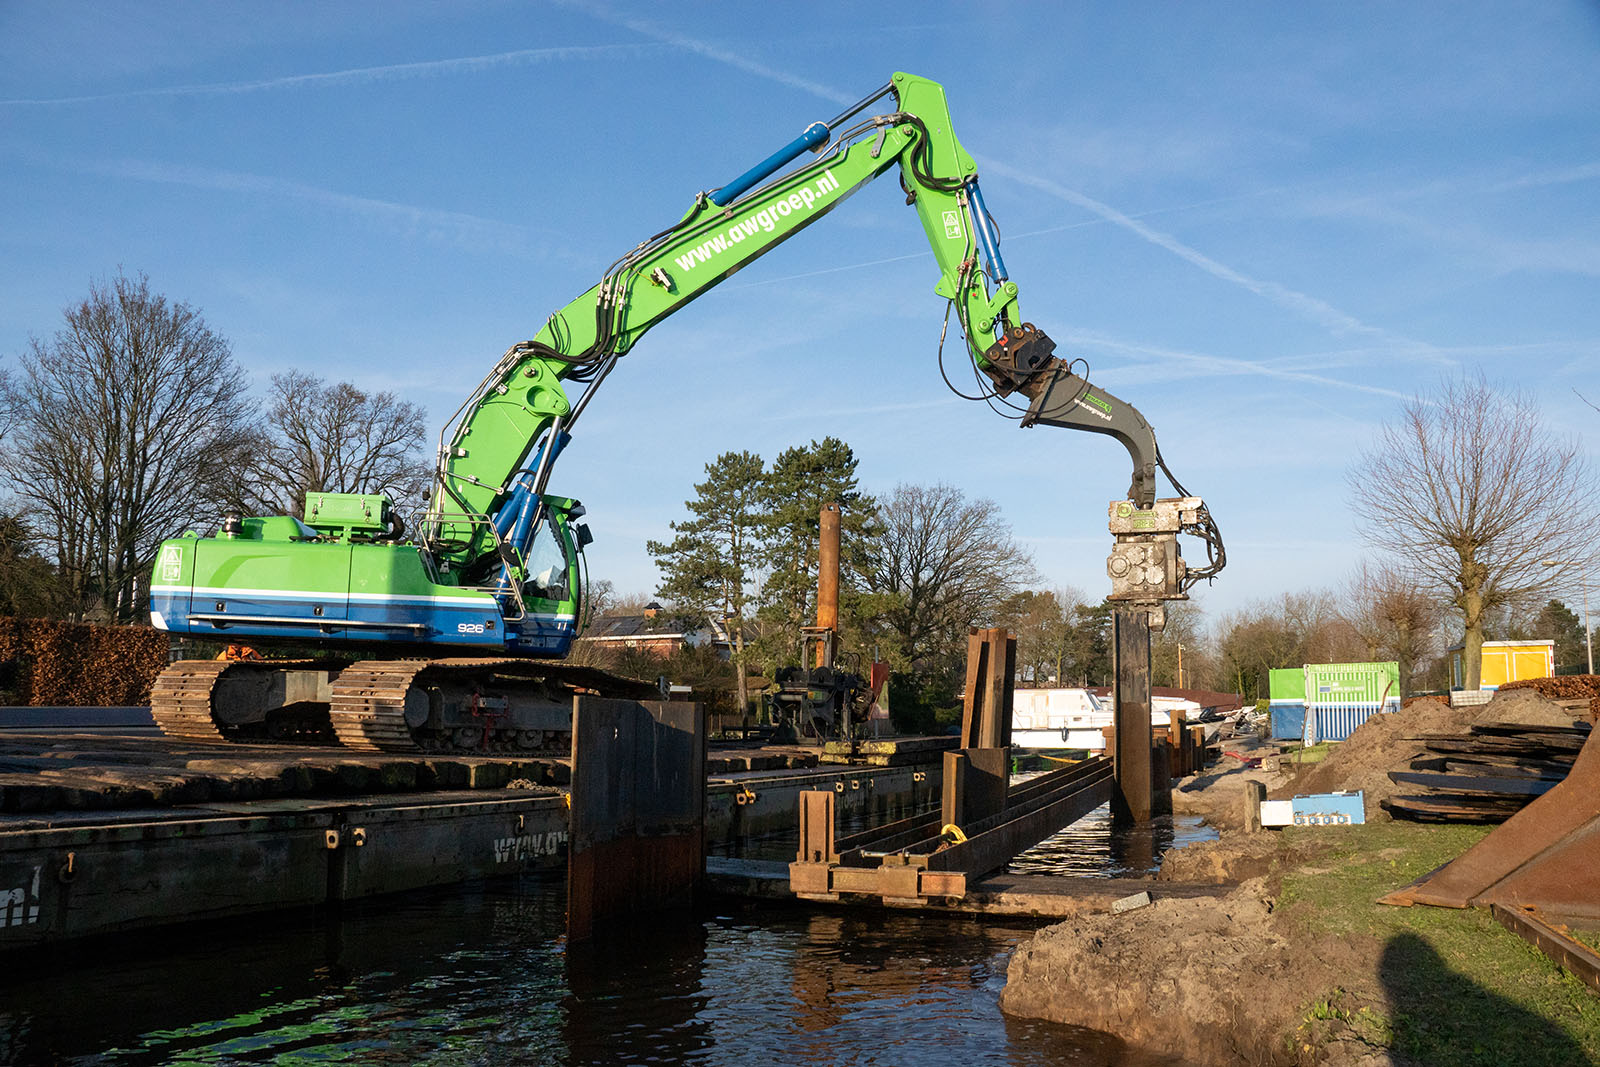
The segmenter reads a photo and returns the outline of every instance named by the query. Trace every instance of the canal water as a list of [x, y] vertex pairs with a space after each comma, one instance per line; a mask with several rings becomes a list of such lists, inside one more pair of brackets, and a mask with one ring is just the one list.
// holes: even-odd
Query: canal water
[[[816, 909], [717, 901], [691, 915], [660, 917], [580, 946], [565, 945], [563, 877], [552, 872], [343, 908], [70, 947], [12, 961], [0, 973], [0, 1064], [162, 1065], [175, 1064], [657, 1064], [1108, 1065], [1138, 1067], [1179, 1063], [1128, 1050], [1113, 1036], [1001, 1015], [997, 1007], [1009, 954], [1035, 927], [872, 910]], [[1102, 850], [1101, 873], [1126, 873], [1105, 834], [1079, 823], [1079, 842], [1047, 842], [1017, 866], [1079, 863], [1085, 847]], [[1202, 831], [1169, 821], [1153, 837], [1165, 845]]]

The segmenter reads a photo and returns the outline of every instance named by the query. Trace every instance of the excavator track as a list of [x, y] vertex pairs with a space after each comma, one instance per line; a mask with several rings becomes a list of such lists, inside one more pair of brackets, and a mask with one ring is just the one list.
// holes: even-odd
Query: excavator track
[[406, 699], [415, 678], [437, 661], [425, 660], [360, 661], [346, 668], [333, 685], [330, 718], [335, 735], [342, 746], [358, 750], [414, 751], [420, 747], [414, 739], [404, 714]]
[[[422, 718], [426, 704], [417, 687], [453, 682], [459, 685], [480, 682], [495, 688], [523, 685], [551, 687], [566, 696], [582, 692], [611, 697], [648, 700], [660, 696], [651, 684], [614, 675], [598, 669], [542, 660], [498, 657], [363, 661], [347, 666], [333, 683], [330, 716], [338, 743], [351, 749], [410, 752], [426, 747], [406, 715], [408, 700]], [[495, 728], [493, 714], [483, 716], [484, 748]]]
[[322, 711], [314, 704], [299, 704], [293, 709], [274, 709], [259, 724], [231, 723], [217, 711], [218, 691], [226, 679], [284, 671], [307, 670], [337, 671], [337, 664], [314, 660], [205, 659], [175, 661], [159, 674], [151, 686], [151, 712], [156, 724], [165, 736], [187, 741], [214, 743], [257, 741], [285, 741], [323, 743], [331, 740]]
[[151, 711], [156, 724], [164, 735], [184, 740], [215, 743], [227, 740], [213, 719], [211, 698], [212, 690], [225, 672], [236, 665], [236, 661], [216, 660], [181, 660], [173, 663], [158, 675], [153, 684], [151, 695]]
[[[542, 660], [496, 657], [362, 661], [346, 666], [321, 661], [193, 660], [173, 662], [154, 682], [151, 695], [152, 715], [163, 734], [178, 740], [211, 743], [288, 740], [335, 745], [362, 751], [414, 752], [425, 748], [468, 751], [519, 750], [520, 743], [504, 739], [514, 733], [494, 705], [509, 692], [535, 693], [549, 708], [553, 702], [570, 706], [571, 695], [581, 693], [649, 700], [659, 695], [652, 685], [592, 668]], [[296, 704], [293, 711], [267, 711], [267, 720], [232, 726], [238, 689], [230, 697], [218, 698], [225, 679], [241, 678], [249, 688], [249, 674], [318, 669], [328, 676], [326, 704]], [[427, 726], [431, 692], [443, 689], [471, 693], [473, 714], [453, 720], [442, 730]], [[476, 694], [486, 695], [480, 714]], [[230, 704], [218, 715], [217, 700]], [[415, 714], [407, 720], [408, 703]]]

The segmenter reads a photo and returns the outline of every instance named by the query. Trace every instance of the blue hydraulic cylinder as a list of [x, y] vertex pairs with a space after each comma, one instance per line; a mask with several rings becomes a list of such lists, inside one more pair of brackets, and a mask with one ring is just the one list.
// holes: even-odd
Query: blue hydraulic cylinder
[[987, 266], [991, 281], [996, 284], [1005, 282], [1009, 277], [999, 251], [999, 237], [989, 216], [977, 180], [969, 182], [969, 206], [979, 244]]
[[[541, 442], [534, 454], [529, 468], [525, 468], [513, 481], [511, 492], [505, 502], [492, 518], [492, 523], [498, 535], [522, 560], [526, 559], [531, 548], [535, 530], [533, 524], [538, 513], [541, 496], [537, 489], [537, 473], [545, 463], [544, 453], [550, 443], [548, 438]], [[510, 592], [510, 576], [506, 567], [502, 564], [495, 582], [497, 594]], [[548, 462], [553, 463], [570, 439], [570, 435], [562, 433], [555, 437], [554, 450]]]
[[726, 206], [756, 184], [797, 158], [804, 152], [825, 143], [830, 135], [830, 128], [820, 121], [809, 126], [801, 135], [767, 158], [729, 183], [709, 195], [709, 201], [718, 206]]

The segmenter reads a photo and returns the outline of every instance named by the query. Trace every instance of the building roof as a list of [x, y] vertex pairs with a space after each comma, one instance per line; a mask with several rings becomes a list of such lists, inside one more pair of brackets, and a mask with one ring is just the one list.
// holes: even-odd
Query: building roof
[[[1497, 647], [1518, 647], [1549, 646], [1553, 648], [1555, 644], [1554, 639], [1530, 639], [1528, 640], [1514, 640], [1484, 641], [1482, 647], [1486, 648]], [[1463, 642], [1447, 647], [1446, 652], [1463, 651], [1465, 646]]]
[[651, 615], [606, 615], [593, 620], [583, 638], [589, 640], [625, 640], [687, 638], [691, 632], [681, 617], [661, 614]]

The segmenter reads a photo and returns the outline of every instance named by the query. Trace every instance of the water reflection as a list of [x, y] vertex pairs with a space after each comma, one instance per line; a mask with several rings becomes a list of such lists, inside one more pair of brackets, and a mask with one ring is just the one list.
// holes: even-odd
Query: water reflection
[[563, 939], [564, 896], [560, 879], [529, 877], [455, 891], [201, 933], [144, 937], [53, 953], [7, 967], [0, 981], [0, 1062], [31, 1064], [306, 1063], [777, 1064], [1152, 1064], [1107, 1035], [1001, 1017], [997, 1006], [1009, 953], [1031, 928], [885, 912], [736, 907], [636, 923], [569, 950]]
[[1109, 805], [1103, 805], [1068, 827], [1014, 858], [1007, 868], [1010, 873], [1069, 875], [1082, 877], [1133, 878], [1154, 875], [1168, 849], [1217, 838], [1216, 830], [1202, 825], [1197, 815], [1155, 816], [1145, 825], [1122, 824], [1114, 820]]

